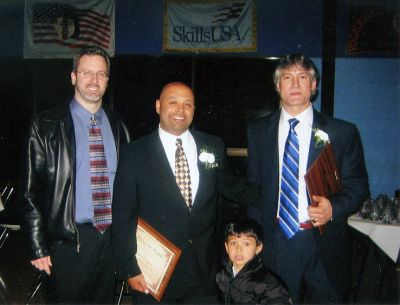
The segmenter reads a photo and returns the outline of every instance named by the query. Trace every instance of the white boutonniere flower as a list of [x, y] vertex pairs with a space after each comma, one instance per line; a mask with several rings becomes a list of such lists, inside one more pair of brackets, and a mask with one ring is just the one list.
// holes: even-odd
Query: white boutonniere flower
[[321, 147], [323, 147], [330, 143], [330, 141], [329, 137], [327, 133], [318, 128], [314, 128], [313, 130], [314, 136], [315, 146], [316, 148]]
[[209, 152], [206, 150], [201, 150], [199, 157], [200, 162], [204, 163], [206, 169], [219, 167], [218, 166], [218, 163], [214, 162], [216, 161], [214, 154]]

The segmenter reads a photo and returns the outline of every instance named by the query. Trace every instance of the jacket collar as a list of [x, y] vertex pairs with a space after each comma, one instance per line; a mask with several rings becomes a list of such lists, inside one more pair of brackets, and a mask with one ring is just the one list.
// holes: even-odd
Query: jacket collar
[[[160, 191], [164, 192], [164, 194], [170, 198], [178, 198], [180, 208], [184, 210], [187, 214], [189, 211], [183, 197], [180, 192], [179, 188], [176, 183], [175, 177], [170, 166], [161, 141], [157, 129], [149, 135], [149, 139], [152, 144], [152, 149], [149, 156], [150, 160], [149, 162], [153, 170], [159, 174], [159, 180], [167, 182], [160, 185]], [[195, 199], [193, 203], [193, 211], [199, 210], [205, 201], [204, 197], [207, 193], [207, 187], [213, 180], [213, 169], [207, 169], [204, 163], [197, 160], [197, 164], [199, 171], [199, 185]], [[201, 151], [204, 147], [208, 147], [200, 133], [199, 133], [191, 129], [191, 133], [195, 141], [198, 155], [199, 156]], [[208, 148], [211, 150], [214, 148], [210, 147]]]
[[[69, 151], [74, 167], [75, 165], [76, 146], [75, 143], [75, 134], [73, 121], [69, 106], [69, 102], [65, 104], [52, 109], [51, 114], [48, 119], [56, 121], [59, 121], [62, 128], [64, 132], [65, 139], [67, 143], [67, 147]], [[119, 156], [119, 150], [121, 142], [120, 136], [120, 128], [119, 119], [104, 103], [102, 107], [105, 112], [108, 118], [113, 134], [117, 152], [117, 156]]]
[[[324, 130], [326, 127], [326, 121], [321, 113], [320, 113], [313, 108], [313, 115], [312, 132], [309, 149], [309, 154], [307, 164], [307, 170], [311, 166], [318, 156], [323, 148], [323, 147], [315, 147], [314, 130], [316, 128]], [[281, 110], [274, 113], [271, 117], [273, 123], [272, 126], [274, 127], [267, 131], [267, 136], [275, 142], [273, 143], [278, 143], [278, 135], [279, 121]], [[279, 159], [278, 150], [277, 150], [273, 160], [276, 164], [278, 166]], [[273, 147], [275, 146], [270, 146]]]
[[158, 132], [158, 128], [148, 136], [150, 145], [149, 158], [149, 163], [152, 170], [157, 173], [159, 180], [164, 182], [159, 184], [159, 188], [158, 191], [164, 193], [163, 197], [168, 198], [173, 198], [172, 201], [178, 203], [171, 205], [171, 209], [173, 207], [178, 208], [180, 212], [185, 214], [189, 213], [189, 210], [180, 191], [178, 186], [177, 186], [174, 174], [171, 169]]
[[[245, 278], [250, 274], [252, 274], [263, 267], [263, 263], [260, 254], [256, 255], [249, 261], [243, 267], [237, 274], [234, 278]], [[233, 278], [233, 273], [232, 268], [233, 264], [229, 260], [225, 265], [225, 269], [227, 273], [231, 275]]]
[[196, 197], [193, 204], [193, 211], [200, 210], [202, 203], [205, 203], [205, 199], [203, 198], [207, 192], [207, 186], [212, 178], [212, 169], [206, 168], [206, 163], [199, 161], [199, 157], [202, 151], [206, 148], [212, 153], [213, 148], [208, 146], [204, 141], [204, 139], [200, 136], [202, 135], [194, 130], [190, 130], [195, 140], [197, 152], [197, 165], [199, 172], [199, 184], [197, 192]]

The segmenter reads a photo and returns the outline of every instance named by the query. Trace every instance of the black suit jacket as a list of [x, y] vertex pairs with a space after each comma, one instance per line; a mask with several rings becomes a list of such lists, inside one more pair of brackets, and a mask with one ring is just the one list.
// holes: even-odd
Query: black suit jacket
[[[329, 198], [333, 208], [333, 220], [327, 223], [327, 231], [322, 237], [318, 229], [314, 228], [314, 235], [326, 271], [338, 291], [342, 291], [348, 283], [344, 279], [348, 274], [350, 245], [347, 234], [347, 218], [359, 208], [364, 200], [369, 196], [368, 180], [360, 136], [356, 126], [348, 122], [326, 116], [314, 110], [313, 124], [312, 128], [318, 128], [327, 133], [333, 146], [337, 165], [341, 175], [342, 189], [338, 194]], [[276, 224], [276, 220], [278, 204], [279, 178], [278, 130], [280, 115], [280, 110], [248, 125], [248, 177], [250, 182], [257, 183], [261, 186], [261, 205], [257, 208], [249, 208], [249, 215], [257, 219], [265, 229], [265, 249], [263, 253], [267, 264], [273, 269], [275, 263], [278, 258], [274, 256], [274, 234], [279, 228]], [[315, 147], [314, 137], [312, 135], [310, 145], [307, 167], [311, 166], [324, 147]]]
[[141, 273], [135, 258], [137, 216], [141, 217], [169, 240], [182, 250], [182, 254], [165, 293], [165, 297], [177, 299], [185, 292], [189, 278], [189, 268], [191, 264], [197, 265], [204, 295], [214, 294], [217, 256], [216, 231], [218, 208], [218, 193], [225, 182], [219, 178], [224, 170], [224, 147], [222, 142], [219, 138], [197, 131], [191, 131], [196, 143], [198, 154], [204, 150], [214, 154], [218, 167], [208, 168], [205, 163], [198, 161], [199, 177], [199, 186], [193, 205], [192, 211], [190, 212], [181, 194], [170, 166], [157, 131], [122, 148], [114, 186], [112, 237], [117, 261], [118, 271], [121, 277], [128, 278]]

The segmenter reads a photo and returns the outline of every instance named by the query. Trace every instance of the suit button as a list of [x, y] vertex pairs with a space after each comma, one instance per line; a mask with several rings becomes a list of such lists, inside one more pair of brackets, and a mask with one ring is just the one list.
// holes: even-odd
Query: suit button
[[190, 239], [187, 241], [191, 244], [193, 244], [193, 240], [191, 239]]

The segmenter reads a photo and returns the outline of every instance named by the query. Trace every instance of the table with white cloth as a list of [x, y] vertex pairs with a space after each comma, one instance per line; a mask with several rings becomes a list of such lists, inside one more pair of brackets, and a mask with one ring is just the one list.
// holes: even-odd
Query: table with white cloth
[[348, 224], [360, 232], [366, 235], [384, 252], [395, 262], [397, 261], [399, 253], [400, 245], [400, 223], [396, 222], [389, 224], [385, 224], [381, 222], [368, 220], [364, 219], [357, 215], [353, 215], [348, 218]]
[[352, 252], [353, 274], [354, 278], [353, 283], [353, 294], [352, 296], [354, 303], [383, 303], [394, 304], [398, 303], [399, 297], [399, 280], [396, 274], [396, 262], [398, 262], [400, 243], [400, 223], [385, 224], [380, 221], [374, 221], [363, 218], [357, 215], [353, 215], [348, 218], [348, 224], [352, 228], [353, 244]]

